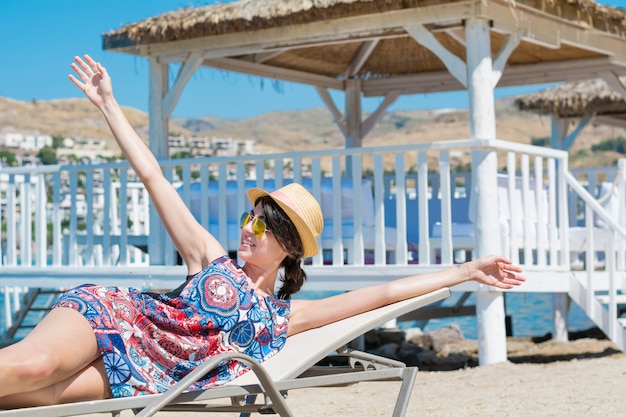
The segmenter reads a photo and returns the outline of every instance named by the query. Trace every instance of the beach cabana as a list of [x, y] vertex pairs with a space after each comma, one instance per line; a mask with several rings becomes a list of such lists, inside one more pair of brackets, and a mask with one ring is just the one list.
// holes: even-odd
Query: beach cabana
[[[358, 147], [381, 115], [400, 95], [462, 90], [469, 93], [470, 140], [496, 139], [494, 89], [498, 87], [557, 82], [626, 75], [626, 13], [622, 10], [602, 6], [590, 0], [429, 0], [416, 2], [399, 0], [314, 0], [310, 1], [242, 0], [236, 2], [176, 10], [123, 26], [103, 35], [103, 49], [145, 57], [150, 63], [150, 146], [158, 157], [167, 158], [167, 137], [169, 117], [186, 83], [199, 67], [207, 67], [314, 86], [334, 116], [344, 136], [347, 147]], [[496, 155], [494, 150], [473, 150], [472, 160], [475, 224], [475, 253], [479, 256], [500, 251], [500, 242], [492, 237], [500, 232], [492, 220], [497, 217]], [[480, 363], [485, 364], [506, 360], [504, 306], [502, 293], [477, 291], [477, 312], [479, 316]], [[159, 264], [166, 256], [158, 251], [165, 237], [163, 229], [153, 221], [149, 242], [152, 262]], [[382, 99], [378, 110], [364, 118], [361, 105], [362, 97], [378, 97]], [[344, 111], [331, 100], [330, 89], [345, 93]]]
[[[551, 120], [551, 148], [568, 150], [575, 140], [578, 133], [590, 123], [607, 125], [626, 129], [626, 77], [616, 77], [607, 74], [605, 79], [600, 78], [571, 82], [555, 87], [546, 89], [538, 92], [516, 97], [515, 105], [521, 110], [549, 116]], [[572, 121], [576, 125], [575, 129], [569, 132]]]

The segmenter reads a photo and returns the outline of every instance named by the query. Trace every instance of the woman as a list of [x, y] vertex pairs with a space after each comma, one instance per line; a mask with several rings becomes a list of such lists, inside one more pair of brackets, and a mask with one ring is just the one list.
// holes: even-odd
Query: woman
[[[123, 153], [147, 189], [163, 223], [188, 269], [188, 281], [171, 293], [162, 295], [139, 292], [133, 289], [84, 286], [72, 289], [62, 296], [51, 311], [25, 339], [0, 351], [0, 408], [20, 407], [156, 393], [168, 388], [206, 358], [224, 351], [242, 351], [261, 361], [280, 350], [288, 336], [391, 303], [470, 280], [504, 289], [519, 285], [524, 281], [519, 268], [503, 257], [489, 256], [436, 273], [414, 276], [320, 300], [290, 300], [291, 295], [299, 290], [306, 276], [300, 266], [302, 259], [318, 253], [316, 238], [321, 233], [323, 222], [319, 204], [302, 186], [293, 183], [270, 193], [260, 189], [252, 189], [247, 193], [254, 210], [241, 217], [241, 241], [237, 256], [244, 262], [242, 267], [237, 266], [217, 240], [198, 223], [162, 173], [157, 161], [127, 121], [113, 95], [111, 80], [105, 68], [90, 57], [76, 58], [70, 79], [102, 113]], [[246, 371], [236, 363], [226, 363], [190, 389], [200, 389], [223, 383]], [[273, 294], [280, 267], [284, 270], [278, 295]]]

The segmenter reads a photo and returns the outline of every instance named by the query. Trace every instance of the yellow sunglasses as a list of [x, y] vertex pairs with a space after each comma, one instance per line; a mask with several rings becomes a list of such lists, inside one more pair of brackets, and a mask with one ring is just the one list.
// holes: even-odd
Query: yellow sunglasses
[[256, 238], [261, 238], [265, 232], [271, 232], [267, 227], [265, 222], [261, 219], [252, 215], [252, 213], [244, 212], [241, 217], [240, 222], [240, 228], [242, 229], [252, 220], [252, 229], [253, 233]]

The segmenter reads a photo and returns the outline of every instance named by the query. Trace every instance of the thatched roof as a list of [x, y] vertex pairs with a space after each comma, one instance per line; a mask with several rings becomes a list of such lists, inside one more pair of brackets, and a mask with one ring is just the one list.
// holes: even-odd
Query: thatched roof
[[[514, 44], [506, 60], [507, 67], [498, 83], [498, 87], [568, 81], [596, 77], [599, 71], [612, 71], [617, 75], [626, 75], [626, 67], [620, 65], [626, 58], [626, 14], [625, 10], [602, 6], [591, 0], [240, 0], [236, 2], [176, 10], [126, 25], [103, 35], [103, 49], [158, 59], [160, 63], [184, 63], [194, 59], [202, 66], [310, 85], [326, 89], [346, 90], [346, 80], [359, 80], [364, 97], [382, 97], [391, 93], [414, 94], [465, 89], [466, 85], [450, 72], [450, 61], [459, 74], [466, 58], [466, 22], [489, 21], [491, 28], [489, 33], [492, 56]], [[445, 62], [427, 43], [431, 39], [454, 58]]]
[[[608, 86], [606, 82], [601, 79], [595, 79], [569, 83], [556, 87], [543, 90], [539, 92], [516, 97], [515, 104], [521, 110], [526, 110], [544, 114], [551, 114], [561, 118], [579, 118], [588, 113], [593, 113], [599, 115], [611, 115], [622, 114], [626, 117], [626, 103], [620, 94]], [[626, 78], [622, 78], [625, 82]]]
[[[145, 44], [166, 42], [291, 25], [308, 23], [355, 16], [426, 7], [431, 5], [457, 3], [462, 3], [462, 0], [242, 0], [235, 2], [176, 10], [123, 26], [104, 35], [105, 48], [110, 44]], [[591, 0], [513, 0], [508, 2], [514, 7], [524, 5], [571, 21], [614, 34], [623, 35], [626, 27], [626, 13], [621, 10], [602, 6]]]

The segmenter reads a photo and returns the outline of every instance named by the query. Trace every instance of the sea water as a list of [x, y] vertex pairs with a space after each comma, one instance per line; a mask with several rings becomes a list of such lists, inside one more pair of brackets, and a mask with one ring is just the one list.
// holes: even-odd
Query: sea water
[[[512, 336], [517, 337], [541, 337], [553, 332], [553, 293], [533, 293], [511, 292], [505, 293], [505, 314], [510, 317]], [[397, 323], [401, 328], [420, 327], [425, 332], [447, 327], [453, 324], [457, 324], [466, 339], [477, 339], [477, 322], [476, 315], [431, 319], [426, 322], [417, 322]], [[572, 302], [568, 313], [568, 331], [573, 332], [587, 330], [596, 326], [579, 306]], [[338, 294], [330, 292], [304, 292], [296, 298], [312, 299]], [[453, 306], [461, 293], [453, 293], [451, 297], [443, 301], [442, 306]], [[465, 302], [465, 306], [475, 305], [475, 294], [472, 294]]]
[[[505, 314], [510, 317], [512, 336], [519, 337], [540, 337], [553, 332], [553, 293], [528, 293], [512, 292], [505, 294]], [[423, 329], [427, 331], [448, 326], [453, 323], [457, 324], [467, 339], [477, 339], [477, 323], [476, 316], [465, 316], [430, 320]], [[578, 305], [572, 302], [568, 314], [568, 331], [573, 332], [586, 330], [596, 326]], [[475, 305], [475, 296], [473, 293], [467, 301], [465, 305]]]

